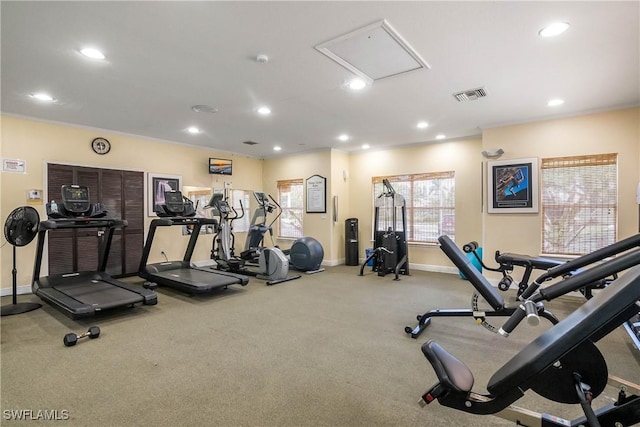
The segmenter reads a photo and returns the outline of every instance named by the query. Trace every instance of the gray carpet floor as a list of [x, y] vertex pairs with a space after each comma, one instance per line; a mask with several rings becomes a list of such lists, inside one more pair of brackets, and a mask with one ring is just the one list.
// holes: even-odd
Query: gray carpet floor
[[[406, 335], [403, 327], [415, 324], [417, 314], [436, 308], [469, 308], [472, 291], [471, 286], [457, 276], [416, 271], [398, 281], [367, 271], [365, 277], [358, 277], [359, 267], [338, 266], [301, 279], [272, 286], [252, 277], [248, 286], [217, 290], [214, 294], [191, 297], [164, 287], [158, 290], [158, 306], [143, 306], [101, 315], [90, 320], [73, 321], [49, 305], [29, 313], [5, 317], [1, 319], [1, 385], [2, 425], [24, 425], [24, 421], [7, 420], [11, 411], [53, 411], [66, 420], [46, 421], [47, 425], [81, 426], [505, 426], [513, 424], [494, 416], [474, 416], [433, 404], [423, 409], [416, 405], [420, 395], [437, 381], [432, 369], [419, 347], [430, 338], [438, 342], [468, 365], [475, 375], [474, 391], [483, 392], [492, 373], [549, 326], [542, 322], [537, 328], [521, 325], [508, 339], [491, 333], [468, 318], [436, 318], [417, 341]], [[621, 327], [599, 343], [612, 374], [640, 384], [640, 356]], [[529, 391], [516, 403], [529, 409], [568, 418], [582, 414], [578, 405], [555, 404]], [[63, 347], [62, 338], [68, 332], [83, 332], [94, 323], [103, 331], [97, 340], [83, 340], [74, 347]], [[584, 302], [580, 297], [566, 296], [546, 304], [547, 308], [562, 318]], [[618, 392], [608, 387], [595, 403], [610, 401]], [[40, 301], [34, 295], [20, 295], [19, 301]], [[504, 293], [506, 300], [514, 301], [515, 291]], [[505, 318], [490, 318], [499, 327]], [[10, 297], [4, 297], [1, 303], [10, 304]]]

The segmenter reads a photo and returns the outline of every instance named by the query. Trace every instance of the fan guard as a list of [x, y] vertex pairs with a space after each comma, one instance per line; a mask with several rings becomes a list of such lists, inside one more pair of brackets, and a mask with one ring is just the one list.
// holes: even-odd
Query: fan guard
[[38, 213], [34, 208], [27, 206], [23, 206], [13, 210], [8, 217], [5, 223], [4, 230], [4, 235], [7, 242], [14, 246], [24, 246], [30, 243], [36, 235], [39, 222], [39, 217]]
[[16, 247], [28, 245], [34, 238], [37, 234], [39, 222], [39, 214], [33, 207], [23, 206], [15, 209], [8, 215], [4, 228], [4, 236], [8, 243], [13, 246], [13, 263], [12, 276], [13, 280], [12, 295], [12, 304], [1, 306], [1, 316], [5, 316], [23, 313], [34, 310], [41, 307], [41, 304], [35, 303], [17, 303], [17, 280], [16, 257]]

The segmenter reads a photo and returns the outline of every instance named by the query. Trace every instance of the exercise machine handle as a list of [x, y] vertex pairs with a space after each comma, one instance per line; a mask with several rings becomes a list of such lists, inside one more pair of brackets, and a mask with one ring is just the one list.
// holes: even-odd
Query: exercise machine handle
[[536, 280], [528, 286], [522, 294], [517, 298], [521, 300], [521, 301], [525, 301], [530, 297], [540, 288], [540, 284]]
[[524, 302], [524, 308], [526, 316], [527, 322], [530, 326], [538, 326], [540, 322], [537, 308], [536, 304], [532, 300], [528, 300]]
[[518, 308], [509, 318], [499, 330], [498, 333], [504, 337], [508, 337], [510, 333], [514, 330], [521, 321], [525, 319], [526, 315], [525, 307], [522, 303]]

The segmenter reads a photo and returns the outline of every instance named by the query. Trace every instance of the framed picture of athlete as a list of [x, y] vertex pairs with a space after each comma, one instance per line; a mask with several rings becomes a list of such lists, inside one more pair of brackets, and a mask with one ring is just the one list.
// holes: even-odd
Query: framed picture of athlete
[[487, 173], [488, 185], [488, 213], [538, 213], [538, 158], [532, 158], [518, 159], [491, 161], [487, 161], [488, 169]]

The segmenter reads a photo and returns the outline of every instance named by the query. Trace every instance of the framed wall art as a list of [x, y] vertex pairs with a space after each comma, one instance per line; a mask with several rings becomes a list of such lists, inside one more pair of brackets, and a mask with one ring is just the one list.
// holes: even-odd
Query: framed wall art
[[525, 158], [523, 159], [516, 159], [492, 161], [487, 162], [488, 171], [487, 175], [488, 183], [488, 213], [538, 213], [538, 158]]
[[155, 205], [165, 203], [165, 199], [164, 195], [166, 191], [174, 191], [181, 190], [182, 187], [181, 182], [181, 176], [162, 174], [148, 173], [148, 216], [157, 216], [155, 213]]

